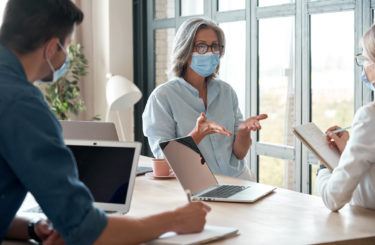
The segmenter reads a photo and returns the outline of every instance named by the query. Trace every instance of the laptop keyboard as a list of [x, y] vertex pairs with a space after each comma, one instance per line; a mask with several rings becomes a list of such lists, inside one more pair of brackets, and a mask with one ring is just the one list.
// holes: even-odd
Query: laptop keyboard
[[251, 186], [244, 186], [226, 185], [222, 185], [217, 188], [204, 194], [200, 195], [200, 197], [214, 197], [223, 198], [227, 198], [233, 195], [250, 187]]

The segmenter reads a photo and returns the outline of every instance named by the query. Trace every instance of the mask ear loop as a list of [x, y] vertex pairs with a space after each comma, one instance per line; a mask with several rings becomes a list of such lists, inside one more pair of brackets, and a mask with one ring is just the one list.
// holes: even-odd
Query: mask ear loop
[[47, 46], [45, 53], [45, 57], [47, 62], [50, 67], [50, 70], [51, 68], [52, 72], [56, 72], [55, 71], [54, 67], [53, 67], [51, 62], [50, 61], [48, 57], [48, 51], [50, 47], [51, 43], [51, 41]]

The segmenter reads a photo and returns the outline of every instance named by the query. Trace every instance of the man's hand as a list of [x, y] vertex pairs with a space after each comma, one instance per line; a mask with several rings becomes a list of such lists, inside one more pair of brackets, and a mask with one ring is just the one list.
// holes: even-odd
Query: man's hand
[[178, 208], [174, 211], [177, 218], [176, 221], [175, 228], [172, 230], [180, 234], [188, 233], [201, 232], [204, 228], [206, 221], [206, 215], [211, 209], [209, 206], [201, 202], [191, 202], [184, 206]]
[[51, 224], [49, 220], [41, 219], [34, 224], [34, 230], [37, 236], [41, 239], [43, 244], [46, 245], [55, 245], [65, 244], [62, 238], [58, 232], [54, 230], [53, 229]]

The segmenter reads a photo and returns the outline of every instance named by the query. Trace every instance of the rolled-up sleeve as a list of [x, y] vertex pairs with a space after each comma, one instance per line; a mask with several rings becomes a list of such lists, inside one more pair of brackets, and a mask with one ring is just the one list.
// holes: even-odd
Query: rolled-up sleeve
[[176, 138], [176, 127], [171, 110], [167, 101], [167, 96], [164, 96], [156, 90], [150, 96], [148, 100], [142, 117], [143, 119], [143, 130], [144, 134], [148, 139], [150, 147], [153, 153], [156, 158], [165, 158], [159, 146], [159, 143], [165, 140]]
[[75, 160], [71, 152], [64, 144], [60, 125], [39, 94], [25, 95], [15, 99], [14, 101], [1, 116], [0, 127], [8, 130], [0, 136], [1, 152], [9, 166], [25, 188], [32, 193], [46, 215], [51, 221], [55, 229], [60, 233], [67, 244], [91, 244], [100, 236], [107, 224], [107, 217], [105, 213], [93, 206], [93, 197], [85, 185], [79, 181]]

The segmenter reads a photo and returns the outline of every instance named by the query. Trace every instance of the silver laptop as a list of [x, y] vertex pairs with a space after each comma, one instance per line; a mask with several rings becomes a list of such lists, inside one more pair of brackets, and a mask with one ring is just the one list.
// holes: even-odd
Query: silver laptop
[[62, 127], [64, 139], [96, 140], [111, 141], [119, 141], [117, 131], [114, 123], [110, 122], [106, 122], [84, 121], [73, 121], [59, 120]]
[[270, 193], [277, 188], [257, 183], [252, 183], [246, 186], [232, 185], [220, 185], [211, 171], [204, 158], [200, 152], [193, 139], [189, 136], [180, 138], [160, 143], [160, 146], [170, 166], [173, 170], [184, 190], [190, 190], [193, 200], [215, 201], [232, 202], [254, 202]]
[[121, 142], [109, 141], [65, 140], [66, 145], [71, 149], [76, 161], [78, 170], [79, 178], [90, 190], [94, 198], [94, 205], [102, 209], [108, 213], [127, 213], [130, 207], [131, 199], [134, 187], [136, 173], [141, 147], [140, 142]]
[[[89, 189], [94, 198], [94, 205], [99, 208], [110, 214], [115, 213], [125, 214], [129, 211], [133, 192], [136, 173], [141, 147], [141, 143], [137, 142], [94, 141], [82, 140], [65, 140], [66, 145], [70, 148], [76, 160], [79, 178]], [[28, 195], [20, 210], [20, 214], [33, 217], [27, 213], [42, 213], [42, 211], [33, 197]]]
[[[113, 141], [119, 141], [119, 139], [115, 125], [113, 122], [106, 122], [84, 121], [77, 121], [59, 120], [63, 130], [63, 136], [65, 140], [90, 140]], [[138, 166], [137, 169], [137, 175], [141, 175], [153, 171], [152, 167]]]

